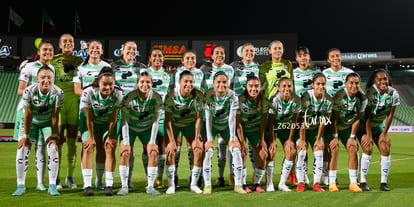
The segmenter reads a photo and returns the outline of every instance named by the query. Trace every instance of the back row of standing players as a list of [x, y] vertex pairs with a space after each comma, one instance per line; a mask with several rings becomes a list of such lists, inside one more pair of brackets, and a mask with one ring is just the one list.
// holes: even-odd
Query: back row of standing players
[[[56, 138], [60, 156], [66, 128], [66, 135], [68, 168], [65, 182], [72, 188], [76, 188], [73, 176], [76, 160], [76, 145], [78, 126], [83, 140], [82, 170], [85, 195], [92, 195], [92, 165], [93, 149], [96, 144], [96, 173], [95, 188], [105, 190], [104, 195], [112, 195], [115, 160], [116, 137], [121, 134], [120, 152], [121, 156], [119, 169], [122, 185], [118, 195], [125, 195], [132, 186], [131, 180], [135, 157], [133, 144], [137, 135], [144, 145], [142, 157], [148, 180], [147, 194], [159, 194], [154, 185], [162, 186], [162, 178], [165, 165], [169, 183], [166, 193], [174, 194], [182, 136], [187, 138], [191, 172], [191, 191], [197, 193], [211, 193], [211, 159], [214, 148], [212, 144], [214, 137], [218, 136], [218, 184], [224, 186], [224, 170], [228, 143], [229, 149], [231, 179], [238, 193], [252, 192], [246, 185], [246, 165], [247, 149], [244, 142], [245, 137], [249, 142], [249, 148], [255, 176], [253, 190], [259, 192], [266, 192], [260, 186], [260, 182], [266, 171], [266, 191], [274, 191], [273, 182], [274, 157], [276, 153], [276, 137], [280, 138], [285, 154], [278, 189], [282, 191], [291, 191], [285, 183], [294, 164], [296, 150], [296, 171], [298, 183], [297, 191], [304, 191], [305, 184], [309, 184], [306, 159], [307, 143], [313, 147], [315, 160], [314, 167], [313, 190], [321, 192], [325, 190], [319, 185], [323, 173], [330, 191], [338, 191], [336, 184], [336, 174], [339, 140], [346, 146], [349, 156], [350, 190], [356, 191], [369, 190], [366, 180], [374, 142], [378, 145], [381, 155], [381, 190], [388, 190], [387, 181], [390, 163], [390, 142], [387, 132], [399, 99], [397, 91], [391, 87], [391, 81], [386, 70], [375, 70], [368, 81], [367, 89], [363, 92], [360, 87], [360, 76], [350, 69], [343, 67], [339, 49], [331, 49], [328, 53], [328, 61], [332, 66], [322, 72], [311, 67], [309, 50], [303, 46], [296, 50], [297, 69], [292, 70], [291, 62], [283, 58], [283, 44], [279, 41], [272, 41], [269, 46], [270, 60], [260, 65], [254, 61], [254, 46], [248, 42], [243, 46], [242, 53], [243, 59], [229, 65], [225, 64], [225, 49], [220, 46], [213, 48], [211, 56], [212, 62], [204, 64], [200, 69], [196, 68], [196, 53], [188, 50], [183, 56], [183, 67], [177, 69], [175, 74], [167, 73], [163, 66], [163, 52], [156, 48], [150, 52], [149, 67], [136, 62], [137, 46], [133, 41], [125, 42], [120, 60], [110, 64], [101, 60], [102, 46], [99, 41], [90, 41], [88, 49], [88, 58], [84, 60], [72, 54], [74, 46], [73, 37], [69, 34], [63, 34], [59, 42], [60, 52], [53, 57], [53, 45], [44, 41], [38, 48], [38, 61], [25, 64], [19, 79], [19, 96], [30, 85], [36, 82], [37, 70], [47, 64], [55, 73], [55, 84], [61, 88], [65, 97], [65, 104], [56, 104], [60, 107], [58, 135], [54, 130], [27, 135], [24, 126], [24, 98], [19, 105], [15, 133], [19, 141], [23, 138], [35, 138], [37, 175], [38, 179], [37, 189], [45, 190], [43, 183], [45, 160], [44, 151], [46, 143]], [[146, 125], [148, 129], [142, 129], [143, 123], [133, 119], [144, 120], [156, 107], [151, 101], [135, 100], [143, 92], [140, 87], [145, 88], [145, 77], [150, 77], [152, 91], [160, 96], [161, 101], [159, 122], [148, 119]], [[105, 93], [103, 85], [99, 90], [101, 78], [113, 74], [116, 88], [122, 88], [117, 96], [115, 88], [110, 91], [115, 100], [103, 99], [101, 93]], [[24, 184], [25, 170], [19, 170], [20, 160], [26, 159], [20, 143], [16, 160], [18, 187], [13, 195], [23, 194], [25, 190]], [[49, 194], [59, 195], [57, 190], [61, 185], [57, 169], [49, 167]], [[361, 185], [356, 184], [358, 167], [357, 154], [358, 145], [355, 137], [360, 140], [363, 151], [361, 159]], [[194, 92], [194, 99], [183, 98], [180, 87], [201, 92], [201, 96]], [[117, 118], [123, 122], [111, 123], [111, 113], [114, 108], [122, 108]], [[204, 190], [200, 190], [196, 183], [203, 170]], [[202, 110], [203, 124], [193, 121]], [[358, 125], [367, 126], [366, 133], [358, 133]], [[109, 130], [109, 139], [100, 133]], [[105, 172], [105, 188], [101, 182]], [[111, 67], [113, 71], [102, 71], [107, 67]], [[187, 123], [196, 123], [195, 128]], [[363, 114], [367, 107], [369, 113]]]

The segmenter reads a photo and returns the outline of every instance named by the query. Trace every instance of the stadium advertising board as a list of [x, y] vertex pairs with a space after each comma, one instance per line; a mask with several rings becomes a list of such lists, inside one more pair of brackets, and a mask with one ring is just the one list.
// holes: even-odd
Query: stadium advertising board
[[9, 36], [0, 36], [0, 56], [17, 56], [17, 37]]
[[171, 62], [178, 63], [181, 61], [183, 53], [188, 50], [188, 41], [184, 40], [153, 40], [155, 41], [151, 41], [150, 49], [151, 48], [157, 48], [161, 49], [164, 55], [164, 61], [167, 62]]
[[[120, 58], [122, 51], [124, 47], [124, 43], [130, 40], [109, 40], [108, 47], [108, 54], [104, 55], [106, 57], [113, 60], [117, 60]], [[146, 41], [144, 40], [132, 40], [136, 42], [137, 46], [137, 53], [136, 57], [137, 61], [144, 63], [148, 62], [147, 61], [146, 45]]]
[[241, 54], [243, 45], [247, 43], [252, 43], [255, 49], [255, 57], [254, 61], [259, 63], [263, 63], [264, 62], [270, 58], [269, 52], [269, 44], [272, 40], [235, 40], [233, 46], [234, 44], [233, 51], [233, 61], [241, 60], [242, 58]]
[[197, 65], [203, 64], [205, 62], [209, 60], [211, 56], [212, 48], [219, 45], [224, 47], [226, 52], [225, 63], [229, 64], [229, 60], [230, 42], [229, 40], [195, 40], [193, 41], [192, 42], [192, 49], [196, 51], [197, 53]]

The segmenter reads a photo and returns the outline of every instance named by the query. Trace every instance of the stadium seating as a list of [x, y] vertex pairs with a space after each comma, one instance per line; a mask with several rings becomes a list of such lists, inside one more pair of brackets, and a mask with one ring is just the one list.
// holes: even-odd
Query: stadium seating
[[18, 81], [19, 71], [0, 71], [0, 123], [14, 123], [15, 119], [16, 112], [16, 108], [20, 98], [17, 94], [18, 86]]

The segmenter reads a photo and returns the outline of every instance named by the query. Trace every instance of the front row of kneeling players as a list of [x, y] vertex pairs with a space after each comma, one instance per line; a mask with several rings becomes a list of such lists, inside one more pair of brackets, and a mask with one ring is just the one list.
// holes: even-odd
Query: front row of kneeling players
[[[94, 83], [84, 89], [81, 99], [80, 128], [83, 143], [82, 168], [85, 195], [94, 195], [91, 187], [93, 158], [95, 145], [103, 145], [105, 152], [105, 195], [112, 195], [115, 166], [115, 152], [119, 131], [122, 137], [120, 144], [120, 164], [119, 169], [122, 186], [117, 195], [124, 195], [128, 193], [128, 178], [131, 149], [137, 136], [145, 147], [148, 158], [147, 177], [147, 193], [153, 195], [161, 194], [154, 187], [157, 169], [157, 157], [159, 152], [156, 139], [161, 113], [160, 109], [165, 108], [165, 118], [168, 188], [166, 194], [175, 194], [175, 166], [176, 140], [178, 136], [183, 135], [191, 145], [194, 156], [190, 188], [191, 192], [208, 194], [212, 192], [211, 178], [214, 147], [213, 143], [215, 135], [220, 135], [229, 147], [233, 159], [234, 189], [236, 193], [247, 193], [252, 191], [244, 184], [247, 150], [244, 139], [247, 139], [257, 155], [253, 190], [259, 192], [274, 191], [272, 176], [276, 151], [276, 136], [281, 140], [285, 155], [278, 189], [282, 191], [291, 191], [285, 182], [294, 165], [295, 153], [297, 151], [296, 169], [298, 184], [296, 191], [300, 192], [305, 190], [307, 145], [310, 144], [314, 153], [313, 190], [320, 192], [324, 191], [320, 184], [323, 166], [323, 153], [326, 147], [330, 153], [329, 172], [329, 192], [339, 191], [336, 185], [336, 173], [338, 157], [339, 141], [343, 143], [349, 155], [349, 166], [350, 190], [358, 192], [369, 189], [366, 180], [374, 142], [381, 152], [381, 190], [389, 190], [387, 184], [390, 162], [390, 140], [387, 134], [399, 99], [397, 91], [393, 89], [387, 72], [383, 70], [375, 70], [369, 79], [365, 94], [360, 91], [360, 76], [356, 73], [348, 74], [345, 81], [345, 88], [339, 91], [332, 97], [326, 93], [326, 77], [321, 73], [314, 74], [312, 82], [312, 88], [299, 97], [293, 93], [293, 84], [290, 78], [282, 78], [279, 83], [279, 92], [268, 101], [261, 93], [260, 79], [254, 76], [248, 76], [245, 92], [238, 97], [229, 87], [228, 78], [224, 72], [216, 72], [213, 79], [213, 88], [203, 94], [194, 87], [194, 78], [191, 72], [181, 72], [179, 79], [180, 87], [167, 94], [164, 105], [160, 95], [152, 90], [152, 79], [150, 73], [142, 72], [137, 79], [137, 89], [124, 96], [123, 91], [115, 85], [114, 73], [110, 67], [104, 67], [99, 74]], [[54, 75], [50, 68], [45, 66], [38, 70], [37, 78], [39, 83], [28, 87], [23, 94], [23, 103], [26, 110], [19, 139], [16, 161], [16, 166], [18, 186], [13, 195], [22, 195], [25, 190], [25, 178], [30, 147], [30, 134], [42, 132], [49, 155], [49, 195], [59, 195], [55, 181], [59, 161], [57, 153], [57, 120], [59, 109], [63, 104], [63, 92], [53, 84]], [[355, 138], [359, 138], [363, 151], [361, 162], [361, 184], [357, 186], [357, 171], [358, 167], [357, 154], [358, 144]], [[260, 182], [266, 171], [267, 176], [266, 191], [260, 187]], [[204, 181], [204, 190], [199, 189], [197, 182], [202, 173]]]

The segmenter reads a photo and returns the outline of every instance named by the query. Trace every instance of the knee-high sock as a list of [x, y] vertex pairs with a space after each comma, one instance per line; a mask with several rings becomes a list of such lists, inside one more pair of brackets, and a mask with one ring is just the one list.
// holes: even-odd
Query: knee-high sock
[[83, 188], [90, 187], [92, 186], [92, 177], [93, 169], [82, 169], [83, 180], [84, 186], [83, 184]]
[[96, 163], [96, 181], [101, 183], [102, 185], [102, 178], [105, 171], [105, 163]]
[[293, 161], [289, 161], [285, 159], [284, 160], [284, 161], [282, 165], [282, 170], [280, 178], [279, 185], [285, 185], [287, 179], [291, 170], [293, 165]]
[[23, 148], [18, 149], [16, 155], [16, 165], [17, 183], [19, 185], [25, 185], [26, 171], [27, 173], [28, 165], [28, 161], [30, 152], [30, 148], [27, 146], [25, 146], [23, 150]]
[[391, 157], [390, 155], [388, 156], [381, 156], [381, 183], [387, 183], [387, 181], [389, 173], [391, 162]]
[[76, 146], [77, 138], [68, 138], [67, 141], [67, 145], [68, 149], [67, 158], [68, 163], [67, 176], [72, 177], [73, 177], [73, 173], [76, 165], [76, 159], [77, 153]]
[[51, 144], [47, 144], [48, 158], [49, 177], [49, 185], [54, 184], [56, 184], [56, 180], [59, 168], [59, 154], [57, 149], [56, 148], [57, 146], [53, 143], [49, 143]]
[[147, 176], [148, 188], [152, 188], [154, 187], [154, 183], [156, 178], [158, 169], [157, 168], [159, 167], [152, 167], [148, 166], [147, 169], [147, 174], [148, 174]]
[[168, 185], [169, 187], [174, 186], [175, 186], [175, 174], [176, 170], [175, 165], [167, 165], [166, 172], [168, 180]]
[[209, 151], [205, 152], [205, 156], [203, 162], [203, 174], [204, 184], [207, 186], [211, 186], [211, 182], [212, 164], [213, 150], [209, 149], [207, 150]]
[[178, 176], [177, 171], [178, 173], [179, 159], [180, 161], [181, 150], [181, 146], [177, 146], [176, 149], [177, 147], [175, 158], [175, 176]]
[[218, 160], [218, 177], [224, 177], [224, 173], [226, 162], [226, 156], [227, 146], [225, 140], [223, 138], [219, 138], [218, 141], [218, 152], [217, 156]]
[[268, 161], [266, 168], [266, 173], [267, 185], [273, 184], [274, 167], [274, 161]]
[[129, 177], [128, 172], [129, 174], [129, 166], [121, 165], [119, 167], [119, 173], [120, 175], [122, 188], [128, 188], [128, 183]]
[[43, 184], [44, 180], [45, 171], [46, 159], [45, 150], [46, 152], [46, 146], [44, 142], [42, 141], [36, 141], [35, 144], [35, 154], [36, 154], [35, 159], [37, 178], [37, 183], [38, 185]]
[[313, 173], [314, 178], [313, 180], [314, 184], [316, 183], [320, 183], [321, 178], [322, 174], [323, 166], [323, 151], [315, 151], [314, 154], [314, 160], [315, 158]]
[[303, 150], [298, 152], [296, 160], [296, 176], [298, 180], [298, 183], [304, 183], [305, 181], [305, 168], [304, 170], [305, 163], [305, 159], [307, 151], [305, 150]]
[[233, 164], [232, 162], [233, 167], [234, 177], [234, 184], [237, 186], [241, 186], [242, 184], [243, 164], [242, 159], [241, 152], [239, 148], [234, 148], [230, 150], [233, 158]]
[[157, 177], [162, 178], [163, 176], [164, 171], [165, 167], [166, 159], [166, 154], [161, 154], [163, 155], [158, 155], [157, 162], [158, 168]]
[[227, 154], [228, 158], [228, 162], [229, 170], [229, 174], [234, 175], [233, 162], [233, 156], [231, 151], [230, 150], [229, 148], [228, 155]]
[[193, 172], [191, 171], [193, 167], [194, 155], [192, 148], [193, 147], [187, 147], [187, 152], [189, 164], [190, 172]]
[[114, 175], [114, 172], [106, 171], [105, 171], [105, 186], [111, 187], [113, 186], [113, 182], [114, 178], [113, 179]]
[[370, 155], [363, 153], [362, 154], [360, 164], [361, 169], [360, 170], [360, 182], [365, 183], [367, 182], [367, 178], [366, 180], [368, 174], [370, 165], [371, 155]]
[[258, 184], [256, 185], [260, 184], [261, 181], [264, 175], [265, 171], [264, 169], [259, 168], [255, 168], [254, 175], [255, 173], [254, 184]]
[[199, 178], [201, 171], [201, 167], [197, 166], [195, 166], [192, 168], [191, 177], [191, 186], [194, 186], [192, 185], [196, 186], [199, 179]]

